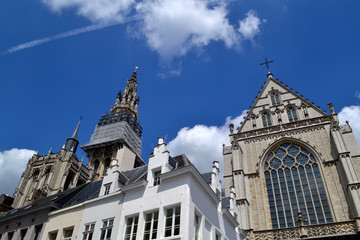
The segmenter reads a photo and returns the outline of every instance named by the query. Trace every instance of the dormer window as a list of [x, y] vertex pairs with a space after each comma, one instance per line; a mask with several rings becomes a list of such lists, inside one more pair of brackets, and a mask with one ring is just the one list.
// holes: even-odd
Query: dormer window
[[276, 106], [281, 104], [280, 96], [279, 92], [271, 92], [270, 95], [272, 106]]
[[263, 125], [264, 127], [268, 127], [272, 126], [272, 123], [270, 113], [269, 111], [264, 111], [262, 114], [262, 119]]
[[104, 185], [105, 189], [104, 191], [104, 195], [108, 195], [110, 193], [110, 189], [111, 183], [109, 184]]
[[289, 107], [288, 107], [287, 111], [289, 122], [293, 122], [298, 120], [297, 112], [296, 111], [295, 107], [291, 106]]
[[153, 177], [154, 175], [153, 182], [153, 186], [159, 185], [160, 183], [160, 177], [161, 171], [159, 170], [157, 171], [155, 171]]

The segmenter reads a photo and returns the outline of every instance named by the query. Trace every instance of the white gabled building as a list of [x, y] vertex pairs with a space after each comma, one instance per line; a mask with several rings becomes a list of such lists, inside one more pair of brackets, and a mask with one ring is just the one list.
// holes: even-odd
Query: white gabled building
[[244, 238], [238, 227], [236, 216], [235, 198], [233, 188], [230, 197], [221, 198], [221, 187], [218, 163], [214, 162], [213, 171], [202, 175], [190, 162], [184, 154], [173, 158], [170, 155], [163, 138], [159, 138], [159, 142], [149, 160], [148, 166], [143, 166], [124, 172], [118, 172], [117, 160], [113, 160], [112, 165], [104, 177], [99, 197], [84, 203], [84, 210], [78, 234], [76, 239], [116, 239], [120, 240], [147, 239], [174, 239], [239, 240]]

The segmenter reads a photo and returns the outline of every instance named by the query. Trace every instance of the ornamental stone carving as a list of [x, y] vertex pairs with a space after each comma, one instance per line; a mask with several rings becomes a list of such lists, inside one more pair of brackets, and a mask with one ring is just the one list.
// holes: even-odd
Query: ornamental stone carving
[[[326, 237], [357, 234], [357, 230], [354, 221], [347, 222], [335, 223], [330, 224], [326, 224], [307, 226], [303, 226], [307, 233], [306, 239], [309, 239], [322, 237]], [[291, 228], [275, 230], [271, 230], [258, 232], [248, 231], [245, 240], [250, 240], [254, 239], [259, 240], [272, 240], [301, 239], [301, 234], [300, 227], [295, 228]]]

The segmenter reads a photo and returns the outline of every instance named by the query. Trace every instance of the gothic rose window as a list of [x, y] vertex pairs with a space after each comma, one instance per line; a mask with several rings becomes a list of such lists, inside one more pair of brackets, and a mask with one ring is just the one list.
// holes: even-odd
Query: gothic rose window
[[293, 106], [290, 106], [287, 110], [287, 111], [289, 122], [293, 122], [298, 120], [298, 118], [296, 110]]
[[296, 222], [298, 212], [302, 212], [302, 216], [308, 218], [304, 225], [328, 223], [333, 221], [319, 167], [317, 162], [312, 154], [305, 148], [292, 143], [284, 143], [272, 151], [267, 158], [264, 165], [264, 170], [272, 224], [273, 229], [299, 226], [299, 222]]
[[262, 114], [262, 118], [263, 126], [266, 127], [272, 126], [271, 115], [270, 117], [270, 112], [266, 111], [265, 110]]

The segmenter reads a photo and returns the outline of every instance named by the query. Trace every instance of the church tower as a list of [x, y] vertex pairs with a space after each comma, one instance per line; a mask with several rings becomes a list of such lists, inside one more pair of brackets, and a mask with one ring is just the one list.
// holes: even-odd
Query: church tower
[[67, 139], [64, 145], [59, 152], [54, 153], [50, 150], [47, 155], [40, 156], [38, 153], [34, 154], [29, 160], [26, 168], [22, 175], [18, 185], [13, 195], [14, 201], [12, 207], [17, 208], [21, 207], [30, 203], [34, 200], [55, 194], [64, 190], [69, 189], [90, 181], [93, 173], [83, 165], [81, 160], [79, 160], [76, 154], [77, 147], [79, 143], [78, 139], [78, 135], [80, 124], [80, 120], [74, 132], [71, 137]]
[[115, 103], [111, 108], [110, 113], [107, 113], [100, 117], [89, 143], [80, 147], [87, 153], [89, 159], [88, 162], [87, 167], [94, 170], [93, 180], [102, 179], [111, 163], [112, 159], [118, 159], [119, 171], [126, 171], [138, 166], [144, 165], [145, 163], [141, 158], [141, 139], [142, 129], [138, 121], [138, 113], [139, 97], [136, 97], [138, 83], [136, 69], [128, 80], [123, 93], [119, 90]]
[[360, 150], [356, 142], [349, 123], [340, 125], [332, 104], [327, 105], [330, 110], [329, 114], [277, 79], [269, 71], [265, 84], [238, 129], [234, 130], [234, 125], [230, 124], [230, 139], [231, 145], [223, 147], [224, 165], [224, 176], [226, 195], [229, 195], [228, 188], [234, 186], [237, 194], [238, 220], [241, 228], [247, 232], [247, 239], [306, 239], [319, 238], [324, 239], [335, 236], [339, 239], [358, 239], [360, 226]]

